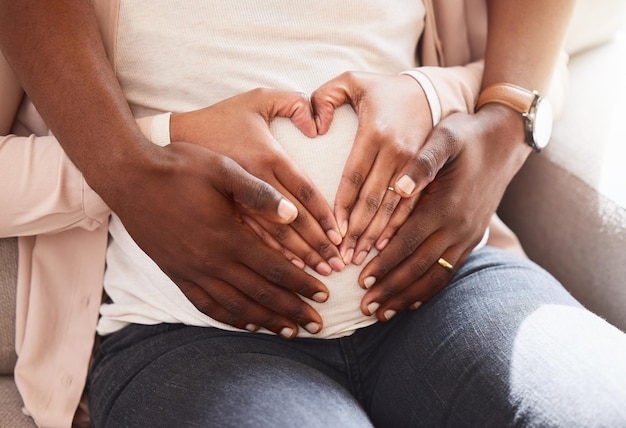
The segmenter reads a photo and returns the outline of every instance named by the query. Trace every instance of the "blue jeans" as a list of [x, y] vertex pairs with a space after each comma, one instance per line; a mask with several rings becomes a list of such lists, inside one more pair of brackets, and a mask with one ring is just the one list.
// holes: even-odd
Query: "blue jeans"
[[290, 342], [271, 335], [234, 332], [180, 325], [129, 326], [105, 339], [94, 361], [89, 378], [89, 395], [93, 427], [325, 427], [504, 427], [508, 426], [541, 427], [626, 427], [626, 335], [583, 308], [552, 277], [536, 265], [499, 250], [488, 247], [472, 255], [450, 283], [440, 294], [416, 311], [405, 311], [386, 323], [378, 323], [339, 340], [299, 339]]

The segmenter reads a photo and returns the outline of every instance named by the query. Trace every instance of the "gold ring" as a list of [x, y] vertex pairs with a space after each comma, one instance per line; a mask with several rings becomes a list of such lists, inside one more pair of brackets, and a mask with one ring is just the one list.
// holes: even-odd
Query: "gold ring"
[[395, 188], [390, 186], [388, 186], [387, 189], [388, 191], [395, 192]]
[[442, 257], [438, 259], [437, 263], [442, 267], [447, 270], [447, 271], [452, 272], [454, 268], [453, 265], [446, 260]]

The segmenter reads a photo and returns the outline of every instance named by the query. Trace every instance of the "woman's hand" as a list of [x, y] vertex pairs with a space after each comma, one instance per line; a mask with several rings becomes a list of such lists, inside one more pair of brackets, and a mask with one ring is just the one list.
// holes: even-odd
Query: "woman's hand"
[[[419, 161], [400, 173], [407, 176], [415, 185], [414, 193], [423, 193], [407, 221], [394, 214], [381, 238], [390, 238], [389, 245], [363, 269], [358, 282], [364, 288], [371, 288], [362, 300], [361, 309], [366, 314], [376, 313], [379, 319], [384, 321], [408, 307], [415, 309], [431, 298], [445, 286], [482, 237], [510, 181], [526, 159], [531, 150], [524, 140], [523, 122], [518, 112], [500, 105], [488, 104], [475, 114], [454, 114], [443, 120], [432, 132], [418, 156]], [[448, 267], [440, 258], [453, 265]]]
[[389, 240], [379, 238], [391, 217], [392, 213], [397, 212], [396, 222], [407, 217], [418, 197], [418, 192], [404, 199], [388, 188], [394, 187], [400, 172], [415, 162], [419, 151], [432, 127], [432, 117], [427, 99], [421, 87], [412, 77], [404, 75], [387, 75], [368, 73], [346, 72], [317, 89], [311, 97], [319, 134], [324, 134], [329, 128], [335, 108], [350, 102], [358, 116], [359, 124], [353, 147], [343, 171], [334, 206], [335, 215], [344, 240], [339, 246], [344, 262], [360, 265], [374, 246], [381, 250]]
[[290, 227], [247, 215], [244, 219], [258, 232], [264, 229], [267, 233], [259, 235], [267, 242], [271, 243], [298, 266], [302, 266], [302, 261], [323, 275], [328, 275], [333, 270], [340, 271], [344, 266], [336, 246], [342, 241], [339, 230], [331, 209], [315, 186], [287, 155], [280, 144], [271, 135], [268, 125], [275, 116], [289, 117], [297, 128], [309, 137], [315, 137], [317, 133], [308, 98], [300, 93], [265, 89], [255, 89], [200, 110], [172, 115], [170, 129], [172, 141], [185, 141], [197, 144], [229, 157], [241, 165], [245, 170], [268, 183], [296, 204], [299, 214]]

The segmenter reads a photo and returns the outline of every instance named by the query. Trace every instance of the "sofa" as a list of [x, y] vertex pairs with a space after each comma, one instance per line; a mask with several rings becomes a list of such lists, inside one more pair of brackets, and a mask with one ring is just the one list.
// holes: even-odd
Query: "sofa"
[[[566, 49], [570, 56], [570, 82], [562, 113], [555, 125], [551, 144], [541, 153], [532, 155], [510, 185], [499, 209], [500, 216], [518, 235], [529, 257], [555, 275], [572, 294], [591, 310], [626, 332], [626, 163], [626, 64], [626, 3], [621, 0], [584, 1], [579, 0], [567, 40]], [[16, 360], [14, 329], [17, 264], [17, 241], [13, 238], [0, 239], [0, 428], [34, 427], [33, 421], [21, 412], [21, 400], [12, 377], [13, 368]]]

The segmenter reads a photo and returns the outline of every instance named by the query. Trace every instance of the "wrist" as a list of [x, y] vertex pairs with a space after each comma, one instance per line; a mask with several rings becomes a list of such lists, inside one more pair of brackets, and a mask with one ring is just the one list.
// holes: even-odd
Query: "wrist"
[[490, 103], [485, 105], [479, 110], [475, 114], [485, 123], [487, 136], [486, 140], [489, 145], [489, 149], [492, 156], [501, 157], [513, 173], [512, 176], [518, 171], [533, 150], [526, 142], [525, 126], [524, 119], [517, 111], [510, 107], [496, 103]]

